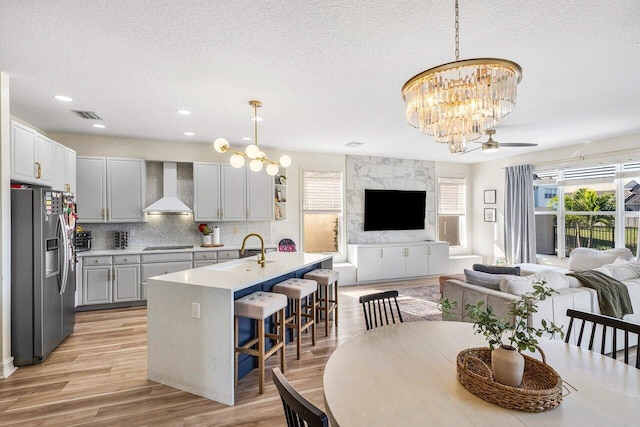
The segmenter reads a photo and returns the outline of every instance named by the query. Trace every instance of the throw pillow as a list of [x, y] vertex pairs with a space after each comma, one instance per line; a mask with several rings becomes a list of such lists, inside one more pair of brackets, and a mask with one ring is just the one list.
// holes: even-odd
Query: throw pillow
[[640, 262], [634, 261], [628, 261], [620, 262], [617, 260], [612, 264], [608, 264], [603, 266], [603, 268], [609, 271], [604, 273], [610, 276], [619, 281], [623, 281], [628, 280], [635, 279], [640, 277]]
[[569, 258], [569, 268], [574, 271], [583, 271], [595, 269], [604, 265], [613, 263], [617, 258], [621, 258], [625, 260], [629, 260], [633, 257], [631, 251], [627, 248], [615, 248], [602, 251], [589, 248], [576, 248], [571, 251]]
[[493, 274], [470, 270], [464, 268], [465, 280], [466, 282], [474, 285], [488, 288], [496, 290], [499, 290], [499, 286], [500, 282], [503, 278], [516, 277], [516, 276], [500, 274]]
[[521, 274], [521, 267], [496, 266], [480, 264], [473, 264], [473, 270], [491, 274], [504, 274], [520, 276]]
[[533, 285], [544, 281], [546, 287], [549, 287], [555, 290], [565, 289], [570, 287], [569, 279], [563, 274], [551, 270], [547, 270], [528, 276], [514, 276], [508, 279], [502, 280], [499, 285], [499, 289], [503, 292], [509, 293], [515, 295], [521, 295], [535, 291], [534, 290]]

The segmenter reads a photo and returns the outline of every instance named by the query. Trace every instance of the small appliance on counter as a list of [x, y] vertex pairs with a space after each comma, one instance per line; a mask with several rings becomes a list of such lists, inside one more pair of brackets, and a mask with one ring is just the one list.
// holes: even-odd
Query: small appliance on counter
[[78, 252], [91, 250], [91, 242], [92, 238], [91, 235], [91, 231], [87, 231], [82, 229], [78, 227], [76, 230], [76, 247]]
[[126, 249], [128, 246], [128, 239], [129, 235], [128, 231], [119, 230], [115, 230], [115, 248], [118, 249]]

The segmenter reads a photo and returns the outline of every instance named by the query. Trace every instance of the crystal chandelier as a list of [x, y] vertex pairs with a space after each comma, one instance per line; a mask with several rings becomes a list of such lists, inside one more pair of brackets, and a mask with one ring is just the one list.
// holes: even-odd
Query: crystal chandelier
[[232, 155], [229, 160], [230, 164], [236, 168], [242, 167], [245, 163], [245, 157], [251, 159], [249, 163], [249, 168], [254, 172], [258, 172], [262, 170], [264, 163], [268, 163], [266, 170], [267, 174], [273, 176], [279, 173], [279, 166], [286, 168], [290, 166], [292, 161], [288, 155], [284, 155], [280, 157], [279, 161], [274, 161], [267, 158], [265, 153], [260, 150], [258, 144], [258, 123], [259, 119], [257, 115], [257, 108], [262, 107], [262, 102], [255, 100], [251, 100], [248, 104], [254, 108], [254, 140], [254, 144], [247, 146], [244, 152], [231, 149], [228, 141], [223, 138], [217, 138], [213, 145], [215, 150], [220, 153], [230, 152]]
[[449, 144], [451, 153], [460, 153], [466, 151], [466, 143], [478, 139], [487, 129], [494, 128], [497, 123], [514, 109], [517, 95], [517, 85], [522, 77], [522, 68], [517, 64], [506, 59], [482, 58], [459, 61], [459, 17], [458, 0], [455, 0], [455, 55], [456, 61], [438, 66], [419, 73], [404, 84], [402, 88], [402, 95], [406, 105], [406, 120], [408, 124], [419, 129], [423, 133], [434, 137], [437, 142]]

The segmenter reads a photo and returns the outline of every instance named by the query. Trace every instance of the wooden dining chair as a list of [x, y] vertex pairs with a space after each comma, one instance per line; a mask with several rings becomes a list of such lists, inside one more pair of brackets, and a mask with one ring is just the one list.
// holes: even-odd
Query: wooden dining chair
[[279, 368], [275, 368], [271, 371], [274, 383], [279, 392], [283, 405], [286, 419], [288, 427], [329, 427], [328, 419], [325, 413], [315, 406], [296, 391], [287, 380]]
[[397, 300], [399, 293], [395, 290], [360, 296], [359, 301], [362, 305], [366, 327], [367, 331], [376, 327], [388, 325], [392, 323], [395, 324], [397, 319], [399, 323], [403, 323], [402, 315]]
[[567, 309], [567, 315], [570, 319], [565, 341], [569, 342], [575, 319], [583, 320], [578, 333], [577, 346], [581, 345], [587, 322], [591, 325], [588, 349], [594, 351], [594, 340], [596, 336], [596, 328], [598, 324], [602, 327], [601, 344], [600, 353], [604, 355], [607, 339], [607, 331], [610, 331], [610, 340], [612, 344], [612, 350], [609, 354], [612, 358], [616, 358], [618, 339], [618, 331], [624, 331], [624, 362], [629, 364], [629, 349], [634, 345], [630, 345], [629, 335], [634, 334], [639, 341], [636, 347], [636, 354], [635, 367], [640, 369], [640, 325], [612, 317], [570, 309]]

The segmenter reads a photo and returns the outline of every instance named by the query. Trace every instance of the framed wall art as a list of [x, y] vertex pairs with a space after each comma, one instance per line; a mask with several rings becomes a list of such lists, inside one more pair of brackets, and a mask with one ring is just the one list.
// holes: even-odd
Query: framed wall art
[[484, 211], [484, 221], [487, 222], [496, 222], [496, 209], [494, 208], [485, 208]]
[[484, 203], [487, 204], [495, 204], [496, 202], [496, 190], [485, 190], [484, 193]]

